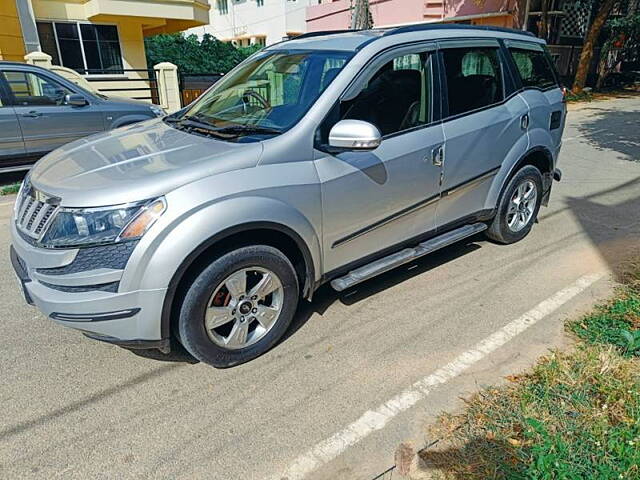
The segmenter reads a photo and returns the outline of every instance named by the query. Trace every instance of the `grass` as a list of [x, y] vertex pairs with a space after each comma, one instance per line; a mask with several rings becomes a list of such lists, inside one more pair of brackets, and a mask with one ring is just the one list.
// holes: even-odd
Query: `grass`
[[586, 101], [589, 102], [593, 100], [594, 99], [594, 95], [590, 92], [586, 91], [588, 92], [581, 92], [576, 94], [569, 92], [566, 96], [566, 100], [569, 102], [582, 102]]
[[613, 299], [582, 318], [568, 323], [566, 328], [578, 338], [576, 348], [569, 352], [556, 351], [544, 358], [527, 374], [511, 378], [506, 386], [485, 389], [470, 399], [464, 412], [457, 415], [442, 415], [432, 432], [442, 439], [435, 448], [423, 451], [420, 457], [434, 478], [475, 480], [492, 478], [503, 479], [640, 479], [640, 332], [640, 265], [630, 271], [625, 285], [619, 289]]
[[8, 195], [18, 193], [20, 186], [21, 182], [17, 182], [12, 184], [11, 184], [0, 187], [0, 196], [4, 195]]

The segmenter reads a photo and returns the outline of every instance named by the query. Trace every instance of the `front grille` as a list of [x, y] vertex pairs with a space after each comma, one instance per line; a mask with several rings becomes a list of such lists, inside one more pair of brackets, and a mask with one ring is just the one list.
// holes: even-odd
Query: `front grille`
[[[30, 237], [38, 240], [43, 234], [51, 221], [58, 207], [41, 200], [32, 195], [26, 191], [21, 197], [16, 218], [16, 223], [19, 230]], [[39, 196], [42, 197], [41, 193]]]

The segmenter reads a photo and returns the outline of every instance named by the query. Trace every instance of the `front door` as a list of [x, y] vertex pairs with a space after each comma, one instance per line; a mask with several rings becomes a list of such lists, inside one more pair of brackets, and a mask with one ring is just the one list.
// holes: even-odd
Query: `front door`
[[442, 126], [433, 122], [432, 53], [433, 48], [415, 47], [387, 53], [381, 58], [375, 59], [359, 78], [359, 92], [335, 107], [319, 130], [325, 138], [331, 126], [341, 119], [355, 119], [369, 122], [377, 126], [383, 136], [382, 144], [373, 151], [351, 151], [335, 152], [319, 147], [315, 161], [321, 184], [323, 208], [323, 246], [325, 271], [333, 271], [421, 234], [433, 230], [435, 225], [435, 212], [439, 194], [440, 167], [434, 164], [433, 154], [443, 143]]
[[498, 42], [493, 40], [442, 42], [440, 46], [448, 107], [443, 124], [444, 134], [446, 138], [442, 187], [442, 197], [438, 207], [437, 222], [439, 227], [448, 228], [460, 221], [473, 220], [474, 216], [481, 215], [490, 208], [485, 204], [493, 180], [505, 158], [513, 148], [521, 148], [523, 153], [527, 147], [527, 133], [521, 119], [529, 112], [526, 103], [514, 92], [507, 92], [505, 88], [505, 70], [503, 66]]
[[96, 133], [104, 129], [103, 114], [92, 105], [80, 106], [72, 106], [65, 103], [65, 95], [76, 93], [47, 75], [24, 71], [4, 71], [3, 74], [13, 99], [14, 106], [24, 138], [27, 154], [34, 155], [41, 155], [73, 140]]

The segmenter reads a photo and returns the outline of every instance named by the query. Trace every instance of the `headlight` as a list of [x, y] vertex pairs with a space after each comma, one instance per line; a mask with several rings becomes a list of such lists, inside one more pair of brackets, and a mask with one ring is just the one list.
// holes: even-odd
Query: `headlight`
[[163, 117], [167, 115], [166, 111], [161, 107], [157, 105], [153, 104], [149, 106], [151, 110], [157, 117]]
[[150, 201], [102, 208], [70, 209], [61, 208], [52, 223], [42, 240], [42, 244], [48, 247], [72, 247], [111, 243], [138, 239], [145, 233], [166, 210], [166, 201], [162, 198]]

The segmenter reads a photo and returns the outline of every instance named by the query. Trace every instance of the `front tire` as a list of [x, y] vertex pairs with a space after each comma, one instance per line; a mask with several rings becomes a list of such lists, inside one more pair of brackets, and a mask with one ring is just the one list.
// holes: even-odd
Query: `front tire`
[[246, 362], [260, 356], [280, 340], [290, 325], [297, 307], [299, 296], [299, 283], [294, 267], [283, 253], [270, 246], [259, 245], [245, 247], [232, 251], [215, 260], [200, 273], [186, 293], [180, 312], [178, 325], [180, 340], [186, 350], [198, 360], [218, 368], [226, 368]]
[[508, 244], [518, 242], [528, 235], [537, 217], [542, 199], [542, 190], [543, 186], [541, 173], [536, 167], [528, 165], [519, 170], [512, 178], [507, 185], [501, 196], [496, 214], [486, 232], [487, 237], [499, 243]]

